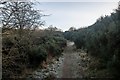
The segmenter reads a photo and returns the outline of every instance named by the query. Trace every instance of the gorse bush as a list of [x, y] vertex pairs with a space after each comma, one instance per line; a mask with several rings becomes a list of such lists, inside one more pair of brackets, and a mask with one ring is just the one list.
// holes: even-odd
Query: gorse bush
[[57, 37], [52, 37], [45, 43], [47, 44], [45, 44], [48, 51], [51, 55], [55, 56], [60, 55], [63, 50], [63, 47], [67, 46], [66, 45], [66, 40], [60, 37], [58, 38], [59, 37], [55, 38]]
[[[11, 34], [7, 35], [6, 33], [6, 35], [4, 34], [2, 39], [3, 39], [2, 45], [3, 44], [2, 48], [3, 52], [2, 50], [3, 58], [3, 76], [4, 74], [3, 78], [6, 77], [13, 77], [14, 73], [19, 76], [19, 75], [23, 73], [22, 71], [26, 68], [37, 68], [44, 60], [45, 62], [48, 56], [49, 55], [53, 56], [53, 57], [61, 55], [61, 54], [63, 50], [66, 45], [66, 40], [60, 36], [57, 37], [52, 34], [48, 35], [46, 31], [46, 35], [44, 34], [44, 36], [40, 36], [45, 32], [44, 31], [40, 32], [42, 31], [34, 31], [32, 33], [28, 35], [29, 34], [24, 34], [21, 36], [15, 32], [15, 34]], [[12, 66], [16, 66], [18, 68], [14, 68], [13, 70]], [[23, 30], [24, 33], [26, 33], [26, 30]], [[7, 62], [5, 61], [8, 60]], [[29, 32], [28, 30], [27, 32]], [[35, 32], [35, 34], [33, 33]], [[19, 74], [18, 72], [19, 70]]]
[[45, 46], [39, 45], [41, 46], [36, 46], [31, 48], [29, 54], [28, 53], [29, 57], [30, 63], [34, 65], [39, 65], [42, 61], [46, 60], [47, 54], [47, 52], [45, 48], [43, 47]]

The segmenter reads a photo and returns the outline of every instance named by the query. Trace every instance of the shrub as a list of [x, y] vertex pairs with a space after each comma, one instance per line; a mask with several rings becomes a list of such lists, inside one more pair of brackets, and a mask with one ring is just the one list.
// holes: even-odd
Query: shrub
[[42, 61], [46, 60], [47, 54], [46, 49], [42, 46], [41, 45], [37, 47], [37, 46], [31, 48], [29, 55], [30, 63], [35, 65], [35, 66], [40, 64]]

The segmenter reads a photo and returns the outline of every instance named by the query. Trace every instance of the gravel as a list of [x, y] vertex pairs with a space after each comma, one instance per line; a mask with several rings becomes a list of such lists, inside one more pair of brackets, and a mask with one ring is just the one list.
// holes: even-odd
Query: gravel
[[62, 67], [63, 63], [62, 65], [64, 58], [62, 55], [61, 57], [58, 58], [60, 59], [55, 60], [54, 58], [53, 63], [49, 64], [48, 64], [46, 69], [39, 69], [33, 72], [33, 74], [29, 75], [28, 78], [37, 78], [42, 79], [46, 78], [51, 75], [57, 77], [55, 78], [60, 78], [62, 74], [61, 73]]

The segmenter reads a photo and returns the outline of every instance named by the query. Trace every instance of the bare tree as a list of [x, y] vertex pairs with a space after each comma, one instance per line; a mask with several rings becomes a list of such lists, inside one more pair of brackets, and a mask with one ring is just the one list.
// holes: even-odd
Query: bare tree
[[21, 2], [18, 1], [14, 2], [4, 2], [0, 3], [2, 4], [1, 10], [1, 14], [2, 26], [4, 28], [8, 28], [21, 29], [19, 30], [24, 29], [34, 29], [42, 25], [44, 25], [44, 21], [41, 20], [41, 17], [45, 15], [42, 15], [41, 12], [42, 11], [36, 10], [33, 8], [34, 3], [30, 2]]

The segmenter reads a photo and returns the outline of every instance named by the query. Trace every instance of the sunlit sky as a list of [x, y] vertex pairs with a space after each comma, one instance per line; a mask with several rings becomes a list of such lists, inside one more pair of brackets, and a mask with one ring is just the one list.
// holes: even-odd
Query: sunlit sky
[[94, 22], [95, 24], [96, 19], [97, 19], [101, 16], [110, 15], [111, 12], [114, 12], [114, 9], [116, 9], [118, 5], [118, 3], [116, 2], [40, 2], [40, 4], [35, 7], [38, 9], [43, 10], [43, 14], [51, 14], [50, 16], [44, 17], [43, 16], [42, 20], [45, 20], [46, 24], [45, 23], [45, 27], [49, 27], [47, 26], [52, 25], [63, 30], [63, 31], [67, 30], [71, 27], [81, 28], [82, 27], [86, 27], [93, 24]]

